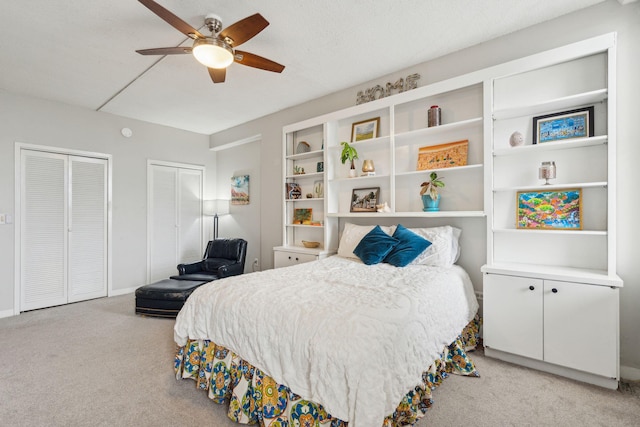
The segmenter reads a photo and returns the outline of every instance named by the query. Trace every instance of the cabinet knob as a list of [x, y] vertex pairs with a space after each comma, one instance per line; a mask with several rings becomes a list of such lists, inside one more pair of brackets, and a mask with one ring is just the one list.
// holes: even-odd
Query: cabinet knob
[[556, 288], [552, 288], [552, 292], [555, 293], [559, 292], [558, 291]]
[[533, 291], [535, 288], [533, 285], [530, 285], [529, 288], [529, 290]]
[[296, 257], [295, 260], [298, 261], [299, 259], [300, 258]]
[[291, 256], [288, 256], [288, 259], [291, 260]]

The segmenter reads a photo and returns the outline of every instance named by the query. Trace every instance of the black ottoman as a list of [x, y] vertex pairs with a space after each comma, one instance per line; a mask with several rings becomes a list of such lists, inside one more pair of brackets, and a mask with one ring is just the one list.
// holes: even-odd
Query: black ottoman
[[135, 314], [157, 317], [175, 318], [187, 299], [196, 288], [209, 281], [200, 281], [166, 279], [140, 287], [135, 291], [136, 301]]

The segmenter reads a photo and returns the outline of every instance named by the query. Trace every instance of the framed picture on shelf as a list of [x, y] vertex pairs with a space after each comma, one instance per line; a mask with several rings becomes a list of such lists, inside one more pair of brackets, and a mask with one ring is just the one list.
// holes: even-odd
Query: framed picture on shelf
[[285, 185], [286, 196], [285, 194], [286, 199], [301, 199], [302, 195], [301, 189], [298, 183], [292, 182], [287, 182]]
[[294, 208], [293, 224], [304, 225], [311, 225], [312, 219], [312, 208]]
[[468, 140], [462, 140], [443, 144], [421, 147], [419, 148], [418, 155], [417, 170], [431, 170], [459, 166], [463, 166], [467, 165], [468, 149]]
[[590, 137], [594, 136], [594, 105], [582, 108], [549, 114], [541, 116], [533, 117], [533, 144], [577, 138]]
[[553, 190], [523, 191], [517, 192], [516, 199], [516, 228], [521, 229], [582, 230], [582, 189], [555, 189]]
[[368, 188], [353, 189], [350, 206], [350, 212], [376, 212], [376, 204], [378, 204], [380, 187], [372, 187]]
[[352, 131], [351, 142], [355, 142], [370, 139], [377, 138], [379, 131], [380, 117], [375, 118], [357, 122], [352, 124]]

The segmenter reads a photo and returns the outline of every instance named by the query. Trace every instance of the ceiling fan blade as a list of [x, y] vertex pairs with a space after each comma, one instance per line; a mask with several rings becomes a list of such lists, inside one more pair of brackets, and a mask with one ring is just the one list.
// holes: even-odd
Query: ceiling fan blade
[[221, 31], [219, 35], [222, 39], [229, 39], [227, 42], [234, 47], [238, 46], [252, 38], [269, 25], [269, 23], [263, 16], [257, 13], [233, 24]]
[[140, 0], [138, 1], [148, 8], [162, 19], [187, 36], [193, 39], [205, 37], [194, 28], [171, 12], [152, 0]]
[[225, 81], [226, 73], [226, 69], [224, 68], [220, 69], [208, 68], [209, 74], [211, 78], [214, 83], [221, 83]]
[[183, 54], [187, 54], [192, 53], [192, 47], [167, 47], [165, 48], [156, 48], [148, 49], [136, 50], [136, 52], [142, 55], [160, 55]]
[[248, 52], [239, 51], [235, 50], [235, 62], [244, 65], [269, 71], [280, 73], [284, 70], [285, 66], [265, 58]]

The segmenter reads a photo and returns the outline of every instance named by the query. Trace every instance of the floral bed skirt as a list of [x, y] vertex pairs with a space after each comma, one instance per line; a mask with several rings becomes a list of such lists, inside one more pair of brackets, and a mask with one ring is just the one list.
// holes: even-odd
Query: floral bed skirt
[[[241, 424], [257, 424], [264, 427], [290, 427], [294, 426], [315, 427], [347, 427], [348, 423], [333, 417], [319, 404], [302, 399], [286, 386], [277, 383], [262, 371], [254, 367], [229, 350], [208, 340], [191, 340], [183, 347], [178, 348], [174, 366], [177, 379], [190, 378], [196, 381], [197, 388], [207, 392], [210, 399], [219, 404], [229, 402], [228, 417]], [[441, 384], [451, 373], [468, 376], [479, 376], [467, 352], [476, 348], [480, 321], [477, 316], [465, 328], [461, 334], [455, 341], [445, 348], [440, 356], [422, 375], [422, 383], [406, 394], [394, 412], [386, 417], [382, 424], [383, 427], [391, 427], [411, 425], [424, 416], [433, 403], [431, 391]]]

